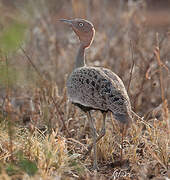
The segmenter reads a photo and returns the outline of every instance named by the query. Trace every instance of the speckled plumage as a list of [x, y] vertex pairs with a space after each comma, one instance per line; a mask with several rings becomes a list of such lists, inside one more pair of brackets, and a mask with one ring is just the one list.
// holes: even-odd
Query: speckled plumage
[[86, 67], [77, 68], [72, 72], [67, 81], [67, 90], [69, 99], [74, 103], [84, 105], [82, 106], [88, 107], [92, 109], [97, 109], [103, 111], [111, 111], [115, 117], [115, 119], [120, 121], [123, 123], [129, 122], [127, 117], [131, 107], [129, 99], [126, 91], [122, 81], [118, 76], [108, 69], [104, 68], [96, 67], [92, 67], [84, 66]]
[[[106, 131], [105, 126], [106, 113], [111, 110], [116, 120], [120, 121], [126, 129], [130, 123], [131, 119], [131, 108], [130, 101], [123, 83], [121, 79], [115, 74], [110, 70], [105, 68], [99, 67], [92, 67], [86, 66], [85, 59], [85, 50], [90, 46], [92, 42], [94, 37], [95, 31], [94, 27], [92, 23], [86, 20], [82, 19], [76, 19], [70, 20], [62, 19], [61, 21], [66, 23], [70, 25], [80, 40], [80, 46], [77, 54], [73, 71], [70, 75], [67, 81], [67, 91], [69, 99], [72, 103], [81, 108], [86, 113], [89, 120], [92, 132], [93, 139], [93, 143], [88, 146], [88, 152], [90, 152], [93, 146], [94, 152], [94, 158], [93, 165], [94, 169], [98, 169], [97, 160], [97, 150], [96, 143], [104, 136]], [[103, 124], [100, 133], [98, 134], [94, 125], [90, 112], [90, 111], [94, 109], [99, 110], [103, 113]], [[124, 129], [122, 132], [122, 144], [123, 142], [123, 137]], [[121, 152], [121, 158], [122, 156], [122, 150]]]

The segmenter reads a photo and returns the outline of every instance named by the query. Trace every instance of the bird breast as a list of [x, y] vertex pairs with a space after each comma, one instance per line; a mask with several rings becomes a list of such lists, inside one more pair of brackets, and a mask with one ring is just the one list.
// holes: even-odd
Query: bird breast
[[102, 110], [104, 111], [108, 111], [108, 110], [113, 112], [113, 114], [122, 113], [126, 113], [128, 108], [130, 108], [130, 104], [128, 96], [122, 81], [121, 80], [118, 76], [111, 71], [107, 69], [103, 68], [91, 67], [82, 67], [74, 70], [69, 77], [67, 81], [67, 91], [69, 99], [74, 103], [78, 103], [84, 106]]

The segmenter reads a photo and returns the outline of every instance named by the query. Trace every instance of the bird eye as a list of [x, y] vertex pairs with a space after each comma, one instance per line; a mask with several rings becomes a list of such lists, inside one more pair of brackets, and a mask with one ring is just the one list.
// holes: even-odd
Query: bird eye
[[81, 27], [85, 26], [84, 25], [84, 24], [80, 22], [79, 25]]

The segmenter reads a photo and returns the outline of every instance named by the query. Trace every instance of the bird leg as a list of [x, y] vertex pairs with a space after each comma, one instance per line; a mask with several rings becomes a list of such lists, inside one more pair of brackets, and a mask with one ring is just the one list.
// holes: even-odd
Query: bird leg
[[120, 157], [120, 161], [124, 160], [123, 159], [123, 146], [124, 134], [122, 130], [122, 132], [121, 135], [122, 133], [121, 140], [121, 148]]
[[[106, 112], [101, 113], [103, 114], [103, 122], [101, 130], [99, 135], [96, 140], [96, 143], [104, 136], [106, 132], [105, 123], [106, 116]], [[85, 155], [85, 156], [89, 154], [91, 152], [93, 145], [93, 143], [92, 143], [88, 146], [88, 150]]]
[[94, 154], [93, 159], [94, 157], [93, 162], [93, 167], [96, 171], [98, 169], [97, 160], [97, 148], [96, 144], [97, 136], [97, 132], [95, 127], [91, 116], [90, 111], [87, 111], [87, 116], [90, 123], [91, 128], [93, 137], [93, 141], [92, 146], [94, 149]]
[[125, 124], [123, 124], [123, 127], [121, 129], [122, 133], [121, 131], [122, 138], [121, 136], [121, 147], [120, 160], [123, 161], [123, 146], [124, 136], [126, 135], [127, 129], [127, 125]]

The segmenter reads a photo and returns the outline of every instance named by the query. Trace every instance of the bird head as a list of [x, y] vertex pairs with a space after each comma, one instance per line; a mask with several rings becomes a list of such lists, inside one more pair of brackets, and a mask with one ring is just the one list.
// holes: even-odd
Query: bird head
[[73, 30], [79, 38], [79, 39], [81, 43], [84, 47], [84, 48], [88, 48], [91, 44], [92, 43], [95, 32], [95, 31], [94, 27], [92, 23], [86, 20], [82, 19], [75, 18], [77, 19], [70, 20], [64, 19], [59, 20], [63, 22], [64, 22], [70, 25], [71, 25], [71, 26]]

